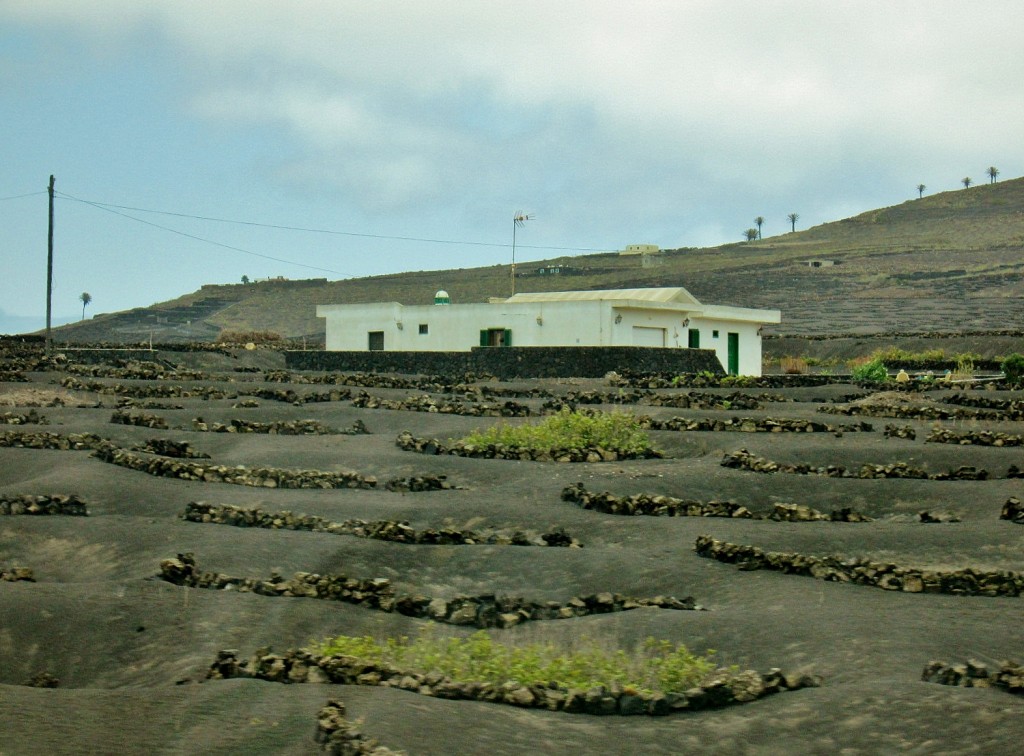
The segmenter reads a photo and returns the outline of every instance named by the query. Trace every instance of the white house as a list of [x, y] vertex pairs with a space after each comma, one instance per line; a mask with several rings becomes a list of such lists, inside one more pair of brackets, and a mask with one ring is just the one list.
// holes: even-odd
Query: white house
[[399, 303], [347, 304], [318, 305], [317, 316], [326, 319], [326, 350], [331, 351], [406, 351], [461, 352], [480, 347], [632, 346], [713, 349], [725, 370], [731, 374], [761, 375], [761, 326], [781, 322], [780, 311], [704, 305], [682, 287], [524, 293], [484, 303], [452, 305], [446, 292], [439, 291], [433, 305], [405, 306]]

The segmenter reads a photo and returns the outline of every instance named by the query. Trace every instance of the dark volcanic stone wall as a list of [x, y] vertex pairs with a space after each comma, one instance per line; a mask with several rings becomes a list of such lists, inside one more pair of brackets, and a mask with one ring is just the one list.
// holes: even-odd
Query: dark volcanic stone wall
[[466, 373], [489, 374], [503, 379], [557, 377], [601, 377], [611, 371], [664, 372], [678, 374], [707, 372], [723, 376], [724, 371], [713, 350], [678, 349], [643, 347], [477, 347], [468, 352], [308, 351], [285, 351], [287, 368], [299, 370], [383, 372], [454, 375]]

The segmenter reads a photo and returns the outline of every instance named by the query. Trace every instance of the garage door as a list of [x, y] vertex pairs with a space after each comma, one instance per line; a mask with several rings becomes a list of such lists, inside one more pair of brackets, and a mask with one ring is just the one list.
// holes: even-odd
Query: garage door
[[639, 346], [660, 347], [664, 347], [666, 343], [666, 329], [649, 327], [635, 326], [632, 328], [633, 334], [633, 345]]

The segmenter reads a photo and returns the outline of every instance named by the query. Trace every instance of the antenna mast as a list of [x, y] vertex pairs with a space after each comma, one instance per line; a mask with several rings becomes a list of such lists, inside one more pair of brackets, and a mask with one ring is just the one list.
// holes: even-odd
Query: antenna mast
[[532, 220], [534, 216], [526, 214], [518, 210], [513, 219], [513, 232], [512, 253], [511, 276], [511, 292], [513, 296], [515, 295], [516, 275], [516, 263], [515, 259], [516, 239], [516, 229], [524, 225], [525, 221]]
[[55, 178], [52, 174], [49, 179], [48, 245], [47, 272], [46, 330], [45, 337], [45, 356], [50, 356], [52, 352], [51, 321], [52, 305], [53, 254], [54, 224], [54, 188]]

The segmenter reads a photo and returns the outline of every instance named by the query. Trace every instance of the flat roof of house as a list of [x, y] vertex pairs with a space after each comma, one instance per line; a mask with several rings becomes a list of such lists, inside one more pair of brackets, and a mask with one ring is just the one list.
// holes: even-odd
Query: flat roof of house
[[665, 287], [655, 288], [642, 288], [598, 290], [518, 293], [503, 301], [510, 303], [519, 303], [569, 301], [619, 300], [626, 300], [697, 305], [702, 304], [683, 287]]

